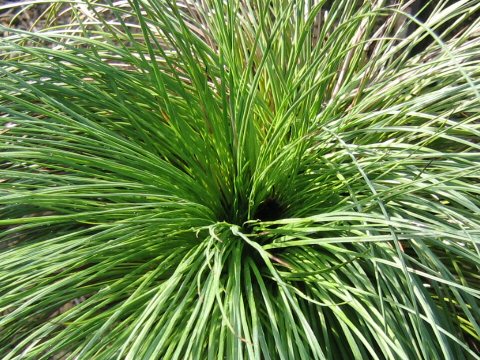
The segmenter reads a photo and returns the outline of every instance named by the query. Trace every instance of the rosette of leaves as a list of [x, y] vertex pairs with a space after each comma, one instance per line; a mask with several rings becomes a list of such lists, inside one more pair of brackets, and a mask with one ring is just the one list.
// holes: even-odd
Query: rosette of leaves
[[0, 118], [3, 124], [0, 137], [0, 354], [6, 359], [478, 359], [480, 338], [480, 141], [480, 3], [475, 0], [430, 2], [421, 19], [409, 11], [412, 1], [266, 1], [81, 0], [50, 2], [42, 17], [43, 29], [35, 32], [2, 28], [6, 35], [0, 41]]

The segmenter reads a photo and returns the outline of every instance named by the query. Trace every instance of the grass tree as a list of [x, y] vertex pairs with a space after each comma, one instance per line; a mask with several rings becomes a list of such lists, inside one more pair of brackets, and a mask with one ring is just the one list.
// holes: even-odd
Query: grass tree
[[5, 35], [0, 41], [0, 211], [0, 354], [6, 359], [479, 359], [480, 343], [480, 4], [477, 0], [431, 1], [424, 21], [408, 13], [413, 1], [388, 1], [147, 0], [50, 0], [36, 32], [0, 27]]

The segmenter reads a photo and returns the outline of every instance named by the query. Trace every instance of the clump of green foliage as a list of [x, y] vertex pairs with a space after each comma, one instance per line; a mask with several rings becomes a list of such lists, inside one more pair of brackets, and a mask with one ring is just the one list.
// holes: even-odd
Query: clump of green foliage
[[[480, 329], [480, 25], [478, 0], [433, 1], [424, 23], [408, 13], [410, 2], [254, 0], [220, 1], [127, 0], [123, 1], [51, 1], [43, 21], [51, 24], [34, 33], [0, 27], [7, 34], [0, 42], [0, 251], [0, 355], [5, 359], [479, 359]], [[67, 25], [54, 24], [55, 15], [72, 19]]]

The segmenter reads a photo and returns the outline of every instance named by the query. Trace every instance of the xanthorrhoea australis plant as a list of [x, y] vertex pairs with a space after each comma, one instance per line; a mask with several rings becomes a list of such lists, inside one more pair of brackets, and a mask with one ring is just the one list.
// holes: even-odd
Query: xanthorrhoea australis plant
[[0, 186], [0, 349], [3, 359], [387, 359], [452, 359], [479, 358], [480, 328], [480, 198], [480, 43], [479, 2], [474, 0], [430, 2], [431, 12], [423, 23], [407, 12], [412, 2], [360, 1], [176, 1], [170, 0], [88, 1], [54, 1], [44, 16], [48, 23], [57, 14], [72, 17], [68, 25], [51, 25], [36, 33], [10, 29], [0, 44], [1, 181]]

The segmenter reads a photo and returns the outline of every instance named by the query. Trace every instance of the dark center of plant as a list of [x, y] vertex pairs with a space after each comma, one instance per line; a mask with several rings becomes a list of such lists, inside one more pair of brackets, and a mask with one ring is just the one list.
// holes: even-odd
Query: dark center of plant
[[254, 215], [254, 219], [258, 219], [262, 221], [272, 221], [277, 220], [281, 218], [284, 210], [283, 206], [279, 202], [279, 201], [274, 198], [268, 198], [260, 204], [257, 209]]

